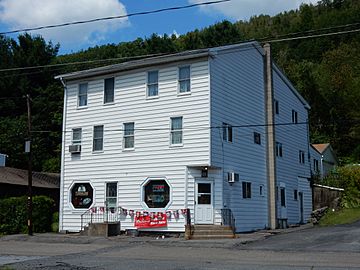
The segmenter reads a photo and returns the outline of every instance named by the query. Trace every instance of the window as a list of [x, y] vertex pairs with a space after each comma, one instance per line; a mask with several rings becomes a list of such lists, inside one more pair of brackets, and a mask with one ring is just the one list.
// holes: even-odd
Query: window
[[314, 159], [313, 163], [314, 161], [314, 171], [318, 172], [319, 170], [319, 161], [316, 159]]
[[292, 110], [292, 123], [296, 123], [294, 124], [298, 123], [298, 115], [296, 111], [294, 110]]
[[144, 193], [144, 197], [143, 199], [146, 205], [150, 208], [165, 208], [168, 204], [170, 200], [170, 188], [168, 184], [165, 180], [150, 180], [143, 186], [144, 190], [143, 195]]
[[80, 128], [76, 128], [72, 130], [72, 145], [81, 145], [82, 129]]
[[281, 187], [280, 190], [280, 195], [281, 205], [282, 207], [286, 207], [286, 199], [285, 192], [285, 188]]
[[254, 132], [254, 143], [257, 144], [261, 145], [261, 137], [260, 133]]
[[251, 182], [242, 182], [242, 188], [243, 198], [251, 198]]
[[275, 99], [274, 100], [274, 106], [275, 114], [279, 114], [279, 101]]
[[223, 136], [223, 140], [225, 141], [232, 142], [233, 140], [233, 133], [232, 126], [228, 124], [224, 123], [222, 124]]
[[90, 183], [76, 183], [72, 186], [71, 191], [71, 202], [74, 208], [81, 208], [79, 209], [89, 208], [93, 202], [93, 189]]
[[129, 122], [131, 123], [124, 123], [124, 130], [123, 141], [124, 149], [129, 149], [134, 148], [134, 122]]
[[259, 194], [260, 196], [264, 196], [264, 187], [265, 186], [261, 185], [259, 187]]
[[298, 200], [298, 191], [296, 190], [294, 190], [294, 200]]
[[106, 183], [106, 203], [107, 207], [112, 208], [118, 207], [117, 206], [117, 183], [115, 182], [111, 183]]
[[276, 152], [276, 156], [278, 157], [282, 157], [283, 155], [282, 143], [276, 142], [276, 150], [275, 148]]
[[81, 83], [83, 84], [79, 84], [78, 95], [78, 106], [80, 107], [87, 106], [87, 98], [88, 84], [86, 83]]
[[305, 152], [300, 150], [299, 153], [299, 162], [300, 164], [304, 164], [305, 162]]
[[103, 125], [99, 126], [94, 126], [93, 139], [93, 151], [102, 151], [103, 149], [103, 133], [104, 129]]
[[170, 137], [171, 145], [181, 145], [182, 143], [182, 136], [183, 134], [182, 129], [183, 123], [183, 118], [181, 117], [173, 117], [175, 118], [171, 118], [171, 130]]
[[179, 93], [185, 93], [190, 92], [190, 66], [179, 67]]
[[110, 103], [114, 102], [114, 78], [109, 78], [104, 80], [104, 103]]
[[158, 96], [158, 71], [150, 71], [149, 73], [148, 71], [147, 89], [147, 96], [150, 97]]

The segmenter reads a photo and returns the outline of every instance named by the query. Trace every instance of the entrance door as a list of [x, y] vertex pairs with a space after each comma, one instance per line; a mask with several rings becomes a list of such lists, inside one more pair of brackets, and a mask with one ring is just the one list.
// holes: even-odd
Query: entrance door
[[299, 192], [299, 196], [300, 212], [300, 222], [301, 224], [304, 223], [304, 214], [303, 199], [303, 192]]
[[195, 196], [195, 223], [198, 224], [213, 224], [213, 195], [212, 197], [213, 191], [213, 183], [211, 182], [206, 182], [201, 181], [197, 182], [196, 181]]

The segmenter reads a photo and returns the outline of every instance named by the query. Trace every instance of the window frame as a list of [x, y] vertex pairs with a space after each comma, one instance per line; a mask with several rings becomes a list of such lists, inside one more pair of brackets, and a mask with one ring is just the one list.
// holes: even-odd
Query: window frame
[[[147, 72], [146, 91], [146, 96], [148, 99], [157, 98], [159, 97], [159, 70], [151, 70]], [[157, 77], [156, 82], [150, 82], [150, 74], [152, 73], [156, 73], [157, 75]], [[149, 91], [151, 86], [156, 86], [156, 95], [150, 95], [150, 91]]]
[[313, 160], [313, 164], [314, 168], [313, 168], [315, 172], [319, 172], [319, 160], [314, 158]]
[[[95, 152], [103, 152], [104, 148], [104, 125], [97, 125], [93, 127], [93, 146], [92, 151]], [[96, 131], [94, 130], [97, 128], [99, 128], [102, 127], [102, 134], [101, 132], [102, 136], [100, 137], [96, 137], [95, 134]], [[101, 149], [95, 149], [96, 141], [97, 140], [101, 140]]]
[[257, 132], [252, 133], [254, 134], [254, 144], [261, 145], [261, 134]]
[[280, 187], [280, 206], [282, 207], [286, 207], [286, 191], [285, 187]]
[[292, 123], [297, 124], [298, 122], [298, 112], [296, 110], [292, 110]]
[[283, 157], [283, 147], [282, 143], [278, 142], [276, 142], [275, 147], [275, 151], [276, 157]]
[[[115, 96], [115, 77], [108, 77], [110, 78], [105, 78], [104, 81], [104, 88], [103, 95], [104, 93], [104, 98], [103, 100], [104, 104], [114, 104]], [[107, 99], [107, 90], [109, 90], [109, 89], [106, 88], [106, 82], [110, 80], [112, 80], [112, 88], [110, 90], [112, 92], [112, 98], [109, 102]]]
[[[132, 150], [134, 150], [135, 146], [135, 122], [125, 122], [127, 123], [123, 123], [123, 150], [127, 151]], [[132, 147], [126, 147], [126, 140], [132, 138]], [[133, 126], [133, 128], [127, 130], [126, 126], [132, 124]], [[128, 130], [129, 133], [130, 131], [130, 134], [126, 134]]]
[[301, 150], [299, 150], [299, 163], [301, 164], [305, 164], [305, 152]]
[[[77, 103], [77, 107], [80, 108], [86, 108], [88, 105], [88, 89], [89, 85], [88, 82], [83, 82], [78, 84]], [[86, 91], [85, 93], [81, 93], [81, 86], [84, 86], [82, 85], [86, 85]], [[84, 97], [85, 95], [85, 104], [82, 105], [81, 103], [82, 97]]]
[[[71, 144], [74, 145], [81, 145], [82, 141], [82, 128], [73, 128], [72, 131], [72, 137]], [[80, 134], [80, 138], [76, 140], [74, 139], [75, 131], [80, 131], [79, 134]]]
[[[117, 207], [118, 199], [118, 182], [106, 182], [105, 185], [105, 202], [107, 205], [107, 206], [111, 208], [116, 207]], [[110, 196], [109, 192], [108, 185], [116, 185], [116, 190], [115, 188], [116, 195], [114, 196]], [[109, 206], [107, 203], [108, 203], [108, 199], [114, 199], [115, 197], [116, 201], [115, 206]]]
[[[183, 132], [184, 120], [183, 116], [173, 116], [175, 117], [170, 117], [170, 146], [172, 147], [177, 146], [175, 147], [182, 146], [183, 146]], [[173, 129], [173, 121], [176, 119], [181, 119], [181, 128], [179, 129]], [[179, 143], [175, 143], [173, 142], [174, 134], [180, 134], [181, 142]]]
[[[191, 94], [191, 66], [189, 65], [185, 65], [183, 66], [179, 66], [178, 69], [178, 95], [186, 95]], [[188, 68], [189, 72], [189, 77], [187, 78], [181, 78], [180, 76], [181, 74], [180, 70], [185, 68]], [[183, 82], [188, 82], [188, 87], [187, 91], [181, 91], [181, 83]]]
[[276, 99], [274, 99], [274, 110], [276, 115], [279, 115], [279, 101]]
[[296, 189], [294, 189], [293, 198], [295, 201], [298, 201], [298, 190]]
[[223, 141], [225, 141], [231, 143], [233, 142], [233, 126], [224, 122], [222, 122], [222, 131], [223, 135], [222, 137]]
[[[144, 209], [145, 209], [152, 212], [165, 211], [172, 205], [173, 193], [172, 195], [173, 190], [171, 185], [167, 179], [166, 177], [147, 177], [140, 186], [140, 202]], [[169, 187], [169, 200], [164, 208], [150, 208], [145, 201], [145, 188], [149, 182], [154, 181], [158, 181], [160, 180], [164, 180], [167, 184]]]
[[242, 198], [245, 199], [251, 199], [252, 197], [251, 182], [246, 181], [242, 181]]

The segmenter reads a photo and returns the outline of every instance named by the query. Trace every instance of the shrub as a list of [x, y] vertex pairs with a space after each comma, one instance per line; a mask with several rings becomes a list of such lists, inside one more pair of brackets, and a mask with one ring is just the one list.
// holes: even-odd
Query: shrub
[[[12, 197], [0, 200], [0, 234], [6, 234], [27, 233], [27, 196], [21, 197]], [[45, 232], [51, 230], [52, 216], [53, 211], [54, 207], [54, 200], [46, 196], [33, 196], [33, 232]]]

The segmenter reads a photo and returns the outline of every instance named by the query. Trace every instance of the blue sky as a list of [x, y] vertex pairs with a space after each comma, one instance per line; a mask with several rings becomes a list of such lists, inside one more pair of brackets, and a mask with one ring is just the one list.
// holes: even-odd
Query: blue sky
[[[148, 37], [153, 33], [162, 34], [184, 34], [189, 31], [205, 27], [226, 19], [233, 22], [237, 20], [248, 20], [251, 16], [263, 14], [273, 15], [288, 10], [298, 8], [302, 2], [315, 4], [318, 0], [233, 0], [225, 3], [187, 9], [133, 17], [102, 22], [35, 31], [31, 34], [41, 34], [46, 40], [61, 44], [60, 54], [74, 52], [98, 45], [134, 40], [138, 37]], [[0, 32], [10, 31], [10, 30], [54, 24], [112, 16], [123, 15], [138, 12], [210, 1], [211, 0], [0, 0]], [[15, 38], [18, 34], [8, 35]]]

